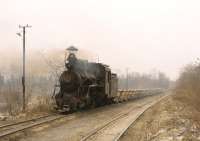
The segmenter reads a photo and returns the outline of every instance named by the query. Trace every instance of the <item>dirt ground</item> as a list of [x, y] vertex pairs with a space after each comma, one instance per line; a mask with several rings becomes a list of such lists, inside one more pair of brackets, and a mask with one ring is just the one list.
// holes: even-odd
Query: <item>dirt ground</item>
[[158, 103], [148, 110], [133, 124], [129, 127], [129, 128], [121, 138], [120, 141], [200, 141], [200, 112], [191, 107], [190, 106], [179, 101], [174, 98], [174, 95], [171, 95]]

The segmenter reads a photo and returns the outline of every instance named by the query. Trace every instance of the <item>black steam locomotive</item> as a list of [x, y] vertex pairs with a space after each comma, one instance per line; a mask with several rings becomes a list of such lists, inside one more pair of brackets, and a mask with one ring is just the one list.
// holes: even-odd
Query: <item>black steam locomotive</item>
[[65, 62], [65, 64], [66, 70], [62, 72], [62, 73], [59, 79], [59, 85], [60, 89], [59, 91], [55, 96], [56, 103], [57, 107], [58, 110], [63, 111], [74, 111], [81, 108], [89, 107], [93, 107], [100, 106], [105, 104], [112, 103], [114, 99], [117, 95], [118, 85], [118, 79], [116, 74], [112, 73], [110, 68], [106, 65], [100, 63], [90, 62], [86, 61], [88, 60], [82, 60], [77, 58], [74, 52], [78, 50], [76, 48], [72, 46], [72, 47], [68, 48], [69, 54]]

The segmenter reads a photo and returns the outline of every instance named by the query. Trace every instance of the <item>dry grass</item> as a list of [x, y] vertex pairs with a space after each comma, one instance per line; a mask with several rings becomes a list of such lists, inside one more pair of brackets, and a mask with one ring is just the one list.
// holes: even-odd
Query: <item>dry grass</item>
[[174, 92], [173, 99], [178, 102], [182, 102], [181, 103], [183, 106], [183, 111], [187, 111], [185, 112], [183, 112], [183, 117], [191, 121], [195, 127], [196, 130], [197, 128], [199, 132], [200, 128], [200, 97], [200, 64], [189, 64], [191, 65], [187, 65], [184, 69], [176, 83], [176, 88], [175, 86]]
[[51, 112], [53, 108], [53, 100], [50, 95], [46, 93], [40, 92], [40, 94], [37, 93], [37, 94], [30, 89], [27, 88], [26, 99], [26, 111], [24, 112], [22, 112], [22, 94], [21, 89], [12, 85], [8, 85], [8, 87], [4, 87], [3, 91], [2, 89], [2, 93], [1, 97], [3, 102], [5, 106], [1, 107], [1, 112], [6, 115], [9, 115], [10, 118], [7, 119], [15, 119], [13, 120], [20, 118], [28, 118], [32, 116], [34, 116], [46, 114]]
[[52, 111], [53, 107], [53, 100], [50, 95], [44, 95], [42, 96], [38, 96], [34, 98], [32, 98], [32, 100], [29, 104], [28, 106], [29, 108], [27, 112], [30, 113], [42, 113], [40, 112], [48, 113]]
[[19, 95], [21, 95], [18, 89], [17, 89], [13, 87], [10, 87], [8, 88], [3, 91], [4, 95], [3, 96], [6, 106], [4, 110], [5, 111], [10, 115], [13, 116], [18, 114], [21, 110], [22, 105], [22, 101], [20, 97], [22, 97]]
[[175, 99], [180, 101], [187, 105], [188, 105], [195, 109], [200, 111], [199, 107], [200, 105], [200, 98], [199, 100], [200, 94], [200, 65], [188, 65], [181, 74], [179, 79], [178, 79], [176, 87], [174, 91], [175, 91], [174, 99], [175, 97]]

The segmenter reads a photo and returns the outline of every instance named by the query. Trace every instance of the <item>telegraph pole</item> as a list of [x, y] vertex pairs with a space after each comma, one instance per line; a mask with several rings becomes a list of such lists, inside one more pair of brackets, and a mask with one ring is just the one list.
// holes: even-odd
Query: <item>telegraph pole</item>
[[[25, 111], [26, 107], [26, 102], [25, 97], [26, 99], [25, 87], [26, 89], [25, 84], [25, 57], [26, 59], [25, 53], [26, 49], [25, 51], [25, 38], [26, 28], [31, 28], [31, 26], [29, 26], [28, 24], [24, 26], [19, 25], [19, 28], [22, 28], [23, 32], [22, 30], [23, 34], [23, 68], [22, 81], [23, 95], [23, 111]], [[20, 35], [22, 34], [18, 33], [19, 36], [22, 36]]]
[[126, 68], [126, 88], [128, 91], [129, 85], [128, 74], [128, 70], [130, 69]]

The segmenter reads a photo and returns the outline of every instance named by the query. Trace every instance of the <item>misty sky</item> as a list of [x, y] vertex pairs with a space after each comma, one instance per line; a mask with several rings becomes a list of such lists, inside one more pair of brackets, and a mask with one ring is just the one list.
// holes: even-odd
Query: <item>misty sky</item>
[[[172, 79], [176, 79], [182, 67], [187, 64], [194, 61], [199, 57], [200, 47], [200, 1], [198, 0], [0, 0], [0, 46], [1, 56], [3, 56], [5, 51], [9, 50], [11, 51], [16, 50], [20, 52], [21, 42], [15, 33], [19, 32], [18, 25], [27, 23], [33, 26], [28, 30], [27, 47], [40, 49], [45, 48], [66, 48], [72, 44], [80, 48], [87, 50], [100, 57], [100, 61], [109, 65], [115, 70], [124, 72], [127, 67], [132, 71], [144, 72], [148, 73], [154, 70], [159, 70], [164, 72]], [[17, 54], [10, 54], [12, 56]]]

